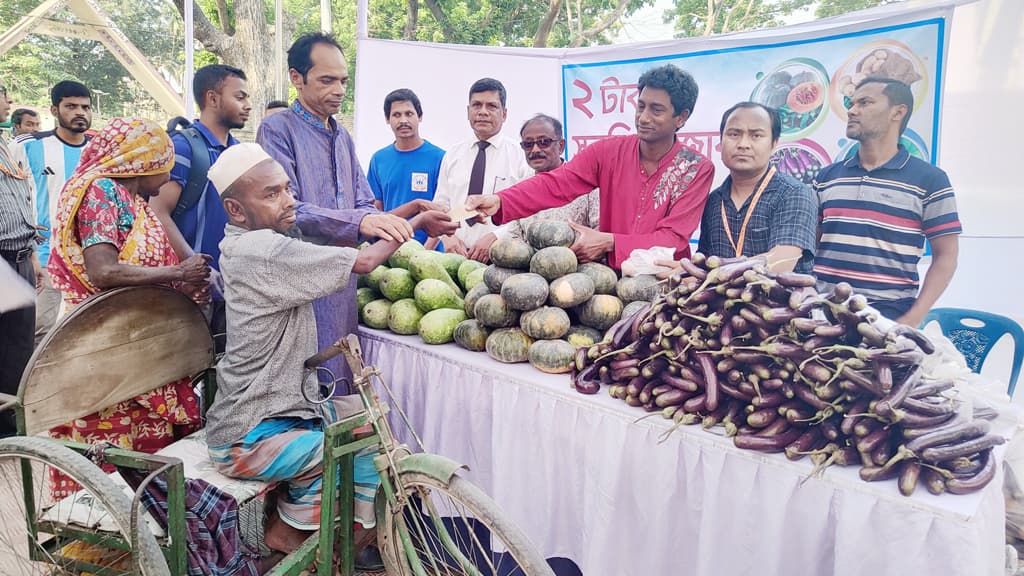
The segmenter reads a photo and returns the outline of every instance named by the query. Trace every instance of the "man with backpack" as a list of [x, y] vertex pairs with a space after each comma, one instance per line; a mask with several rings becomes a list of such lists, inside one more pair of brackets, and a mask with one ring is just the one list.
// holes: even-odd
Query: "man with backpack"
[[[204, 66], [195, 72], [193, 83], [194, 98], [200, 109], [199, 119], [190, 124], [185, 119], [175, 118], [168, 126], [175, 148], [175, 164], [170, 174], [171, 178], [149, 202], [163, 224], [179, 258], [184, 259], [196, 253], [209, 254], [212, 258], [210, 266], [218, 272], [219, 244], [224, 236], [224, 227], [228, 220], [217, 190], [207, 177], [209, 168], [226, 148], [238, 143], [229, 130], [243, 128], [251, 111], [245, 73], [240, 69], [220, 64]], [[225, 323], [223, 295], [214, 289], [210, 321], [218, 352], [223, 350]], [[210, 280], [217, 283], [218, 273], [213, 273]], [[180, 124], [185, 124], [185, 129], [177, 130]]]

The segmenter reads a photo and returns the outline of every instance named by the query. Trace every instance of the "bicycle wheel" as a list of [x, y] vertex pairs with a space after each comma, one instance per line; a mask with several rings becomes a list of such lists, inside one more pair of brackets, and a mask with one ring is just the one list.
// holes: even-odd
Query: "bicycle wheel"
[[[399, 479], [409, 498], [409, 505], [403, 510], [393, 510], [386, 506], [378, 523], [378, 542], [389, 574], [407, 576], [423, 574], [431, 575], [500, 576], [555, 576], [548, 564], [521, 530], [507, 518], [495, 503], [476, 486], [456, 474], [449, 484], [435, 477], [415, 472], [404, 472]], [[403, 544], [403, 533], [408, 539], [413, 551], [407, 551]]]
[[[83, 572], [70, 565], [68, 558], [72, 557], [97, 567], [106, 566], [147, 576], [169, 576], [169, 569], [154, 536], [140, 518], [137, 563], [132, 561], [132, 552], [116, 541], [121, 539], [130, 543], [130, 518], [131, 498], [91, 461], [54, 440], [37, 437], [14, 437], [0, 440], [0, 574], [64, 576]], [[49, 480], [53, 471], [62, 473], [82, 486], [74, 496], [58, 500], [52, 496]], [[100, 526], [103, 531], [93, 530], [90, 545], [67, 542], [71, 536], [54, 534], [63, 526], [78, 528]], [[35, 534], [30, 533], [30, 526], [39, 526]]]

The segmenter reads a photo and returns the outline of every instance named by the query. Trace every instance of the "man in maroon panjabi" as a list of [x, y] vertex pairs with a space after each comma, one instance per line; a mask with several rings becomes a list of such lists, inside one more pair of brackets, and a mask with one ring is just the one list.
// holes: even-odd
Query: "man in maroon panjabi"
[[639, 95], [635, 120], [637, 131], [635, 135], [612, 136], [590, 145], [559, 168], [535, 176], [492, 195], [470, 196], [465, 207], [492, 216], [495, 222], [501, 223], [529, 216], [541, 210], [564, 205], [596, 188], [600, 188], [600, 230], [574, 224], [578, 237], [572, 247], [580, 262], [600, 260], [606, 256], [609, 266], [619, 268], [633, 250], [661, 246], [674, 248], [676, 260], [690, 255], [689, 239], [699, 224], [713, 179], [714, 167], [708, 159], [680, 143], [675, 135], [692, 113], [699, 89], [692, 76], [672, 65], [665, 65], [645, 72], [638, 81]]

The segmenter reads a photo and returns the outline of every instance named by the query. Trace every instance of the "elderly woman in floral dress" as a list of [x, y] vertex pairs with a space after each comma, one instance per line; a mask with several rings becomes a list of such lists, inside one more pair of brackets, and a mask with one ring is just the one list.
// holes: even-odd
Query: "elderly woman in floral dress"
[[[180, 263], [160, 223], [146, 202], [168, 179], [174, 160], [174, 148], [165, 130], [147, 120], [116, 118], [87, 145], [77, 168], [61, 192], [53, 234], [53, 246], [48, 267], [54, 286], [62, 292], [62, 314], [102, 290], [125, 286], [162, 285], [177, 287], [198, 302], [209, 300], [207, 255], [196, 255]], [[50, 430], [51, 437], [93, 444], [109, 442], [121, 448], [153, 453], [199, 425], [199, 405], [188, 378], [165, 386]], [[54, 476], [52, 489], [55, 497], [61, 498], [79, 489], [68, 477]]]

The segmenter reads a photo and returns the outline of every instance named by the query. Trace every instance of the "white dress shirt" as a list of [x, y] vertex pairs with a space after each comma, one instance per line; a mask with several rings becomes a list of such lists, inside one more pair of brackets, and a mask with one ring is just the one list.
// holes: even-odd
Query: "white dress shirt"
[[[533, 169], [527, 164], [525, 155], [517, 141], [500, 133], [487, 140], [491, 144], [485, 150], [486, 164], [482, 194], [492, 194], [534, 175]], [[466, 201], [472, 168], [478, 152], [477, 139], [473, 138], [460, 143], [448, 150], [442, 160], [434, 202], [450, 207], [461, 206]], [[489, 221], [470, 226], [467, 222], [463, 222], [455, 235], [465, 243], [467, 248], [471, 248], [480, 237], [489, 232], [494, 232], [499, 238], [509, 233], [505, 226], [498, 227]]]

